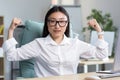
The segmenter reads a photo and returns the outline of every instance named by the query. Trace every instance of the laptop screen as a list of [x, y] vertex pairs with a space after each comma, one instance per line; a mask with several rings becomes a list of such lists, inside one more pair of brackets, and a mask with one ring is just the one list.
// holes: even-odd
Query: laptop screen
[[116, 71], [120, 71], [120, 27], [119, 30], [118, 35], [117, 39], [118, 37], [115, 49], [115, 53], [114, 62], [113, 70]]

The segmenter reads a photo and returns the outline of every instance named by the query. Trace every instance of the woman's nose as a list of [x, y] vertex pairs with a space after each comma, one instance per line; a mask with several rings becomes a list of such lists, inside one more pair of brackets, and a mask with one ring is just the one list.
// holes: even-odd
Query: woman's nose
[[55, 28], [59, 28], [60, 27], [58, 22], [57, 24], [56, 22]]

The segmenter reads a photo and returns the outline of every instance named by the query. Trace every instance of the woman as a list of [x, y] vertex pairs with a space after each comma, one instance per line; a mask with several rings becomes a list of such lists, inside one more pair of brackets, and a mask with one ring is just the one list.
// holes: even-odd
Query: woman
[[3, 44], [3, 48], [7, 56], [7, 59], [10, 61], [17, 61], [22, 60], [29, 59], [34, 57], [36, 62], [34, 68], [35, 68], [36, 76], [39, 77], [53, 76], [69, 74], [76, 74], [77, 72], [77, 67], [79, 62], [79, 58], [80, 56], [84, 56], [86, 58], [92, 57], [96, 57], [101, 59], [107, 57], [108, 53], [108, 44], [104, 41], [102, 31], [99, 25], [95, 19], [90, 20], [88, 23], [91, 26], [98, 32], [98, 40], [96, 46], [93, 46], [78, 39], [69, 38], [69, 22], [70, 22], [68, 14], [64, 8], [60, 6], [55, 6], [49, 10], [46, 15], [45, 20], [43, 35], [43, 38], [39, 38], [25, 45], [20, 48], [16, 48], [15, 46], [17, 43], [13, 36], [14, 29], [19, 25], [21, 24], [21, 20], [17, 18], [14, 18], [8, 31], [8, 40]]

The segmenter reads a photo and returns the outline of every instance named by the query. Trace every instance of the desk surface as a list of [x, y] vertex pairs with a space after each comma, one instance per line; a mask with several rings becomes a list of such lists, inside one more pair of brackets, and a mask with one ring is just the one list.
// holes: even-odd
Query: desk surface
[[[24, 79], [20, 79], [23, 80], [84, 80], [85, 77], [90, 76], [96, 76], [98, 74], [94, 72], [90, 73], [85, 73], [73, 75], [69, 75], [59, 76], [48, 77], [42, 78], [34, 78]], [[120, 80], [120, 77], [115, 77], [111, 78], [101, 79], [102, 80]]]
[[91, 60], [85, 61], [87, 60], [82, 60], [80, 61], [80, 65], [91, 65], [98, 64], [102, 64], [113, 63], [114, 61], [113, 57], [112, 59], [111, 57], [110, 59], [105, 61], [101, 60]]

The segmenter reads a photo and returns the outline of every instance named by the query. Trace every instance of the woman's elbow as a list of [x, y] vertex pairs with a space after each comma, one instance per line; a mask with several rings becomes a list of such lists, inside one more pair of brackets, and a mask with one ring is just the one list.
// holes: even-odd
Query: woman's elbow
[[97, 53], [96, 56], [98, 59], [103, 59], [101, 60], [108, 58], [108, 50], [104, 50], [104, 51]]

